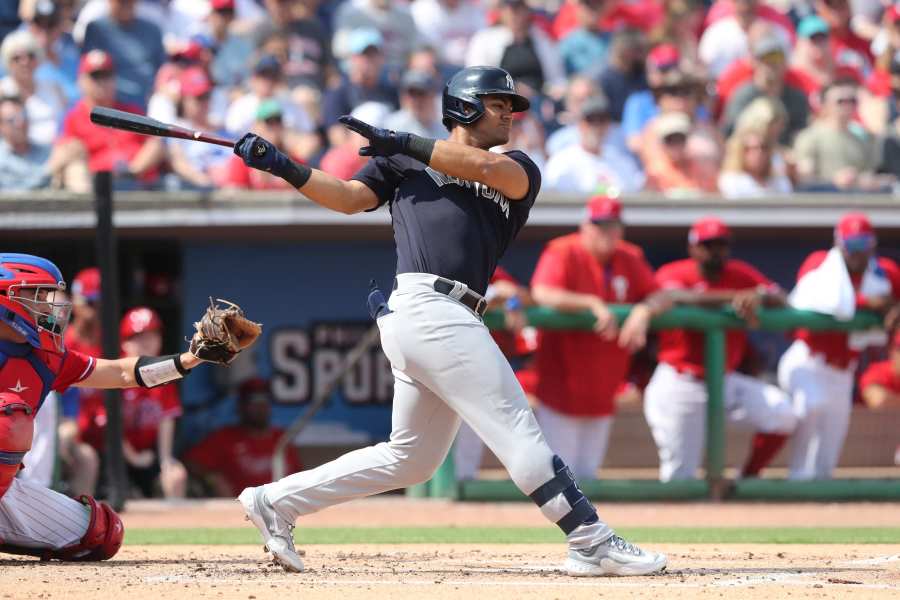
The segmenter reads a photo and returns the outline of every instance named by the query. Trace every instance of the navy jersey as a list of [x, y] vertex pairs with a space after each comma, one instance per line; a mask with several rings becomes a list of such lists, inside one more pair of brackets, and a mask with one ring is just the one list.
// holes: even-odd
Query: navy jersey
[[366, 184], [378, 196], [379, 206], [387, 203], [390, 207], [398, 258], [397, 273], [428, 273], [465, 283], [473, 290], [483, 295], [499, 261], [526, 222], [541, 185], [541, 174], [534, 162], [523, 152], [514, 150], [504, 153], [523, 167], [529, 179], [529, 189], [523, 200], [511, 201], [498, 191], [482, 183], [462, 180], [439, 172], [405, 155], [373, 158], [352, 178]]

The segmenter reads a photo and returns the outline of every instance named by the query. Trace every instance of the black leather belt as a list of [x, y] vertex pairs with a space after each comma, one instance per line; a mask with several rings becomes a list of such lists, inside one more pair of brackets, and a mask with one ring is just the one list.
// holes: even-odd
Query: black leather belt
[[483, 296], [467, 288], [460, 296], [453, 291], [456, 289], [456, 282], [439, 276], [434, 282], [433, 287], [438, 292], [449, 296], [457, 300], [468, 307], [478, 315], [483, 316], [487, 308], [487, 302]]

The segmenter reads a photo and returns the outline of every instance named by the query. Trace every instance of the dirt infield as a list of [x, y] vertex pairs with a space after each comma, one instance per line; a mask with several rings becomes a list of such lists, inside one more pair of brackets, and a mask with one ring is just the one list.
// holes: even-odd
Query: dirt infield
[[2, 598], [76, 598], [80, 600], [151, 599], [240, 598], [254, 600], [283, 600], [288, 597], [319, 599], [389, 598], [399, 600], [506, 597], [511, 598], [718, 598], [741, 599], [800, 598], [897, 598], [900, 593], [900, 555], [896, 546], [860, 546], [849, 550], [839, 546], [711, 545], [661, 545], [670, 557], [670, 570], [666, 575], [638, 578], [573, 579], [558, 573], [562, 548], [557, 545], [414, 545], [310, 546], [306, 551], [307, 572], [289, 575], [269, 564], [258, 546], [140, 546], [125, 549], [116, 560], [98, 565], [42, 564], [32, 561], [0, 560], [0, 589], [6, 590]]
[[[727, 598], [731, 600], [785, 598], [900, 598], [900, 545], [652, 544], [669, 555], [669, 573], [646, 578], [572, 579], [558, 572], [565, 553], [561, 544], [375, 544], [302, 546], [302, 527], [412, 525], [503, 526], [538, 525], [539, 514], [530, 504], [455, 504], [439, 501], [378, 498], [344, 505], [301, 520], [298, 538], [305, 553], [306, 573], [288, 574], [270, 564], [260, 546], [127, 546], [113, 561], [97, 564], [40, 563], [32, 559], [0, 557], [0, 599], [117, 599], [139, 600], [221, 598], [256, 600], [387, 598], [402, 600], [493, 597], [546, 599], [611, 598]], [[670, 504], [612, 505], [601, 506], [602, 515], [615, 526], [899, 526], [900, 506], [893, 504]], [[235, 502], [178, 503], [132, 503], [125, 515], [126, 527], [182, 528], [246, 526]]]

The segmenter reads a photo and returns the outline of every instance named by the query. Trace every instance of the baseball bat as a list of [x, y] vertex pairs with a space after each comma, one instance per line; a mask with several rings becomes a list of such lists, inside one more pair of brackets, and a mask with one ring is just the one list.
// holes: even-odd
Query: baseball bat
[[229, 147], [234, 147], [235, 141], [199, 131], [195, 131], [179, 126], [166, 123], [144, 116], [106, 107], [93, 107], [90, 114], [90, 120], [94, 123], [102, 126], [134, 132], [139, 134], [199, 141]]

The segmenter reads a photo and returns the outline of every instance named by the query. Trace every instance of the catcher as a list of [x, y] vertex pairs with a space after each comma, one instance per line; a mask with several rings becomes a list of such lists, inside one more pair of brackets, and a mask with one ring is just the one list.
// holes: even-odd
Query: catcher
[[164, 356], [138, 356], [111, 360], [94, 358], [64, 347], [63, 336], [70, 317], [71, 304], [60, 295], [66, 287], [59, 269], [49, 260], [25, 254], [0, 253], [0, 551], [68, 561], [92, 561], [109, 559], [116, 554], [122, 543], [124, 528], [119, 516], [107, 505], [87, 495], [73, 499], [31, 482], [16, 478], [24, 456], [31, 444], [34, 417], [50, 390], [62, 391], [71, 386], [102, 388], [154, 387], [183, 378], [194, 367], [204, 361], [228, 365], [241, 350], [252, 344], [262, 331], [260, 325], [247, 320], [238, 306], [228, 303], [221, 307], [213, 301], [203, 317], [196, 325], [189, 352]]

